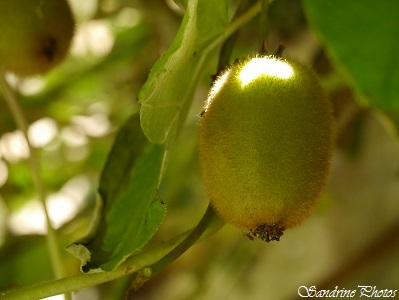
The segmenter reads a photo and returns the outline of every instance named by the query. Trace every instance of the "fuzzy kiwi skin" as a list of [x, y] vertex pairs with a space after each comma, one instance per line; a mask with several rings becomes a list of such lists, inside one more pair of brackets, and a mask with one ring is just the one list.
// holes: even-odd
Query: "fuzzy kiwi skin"
[[0, 7], [1, 16], [0, 21], [0, 68], [4, 70], [12, 72], [20, 76], [31, 76], [45, 73], [53, 68], [61, 62], [67, 54], [70, 46], [74, 31], [74, 19], [67, 0], [0, 0]]
[[[262, 228], [278, 232], [297, 225], [306, 219], [311, 213], [325, 185], [331, 160], [334, 136], [334, 123], [331, 105], [324, 92], [314, 71], [302, 64], [294, 60], [269, 57], [261, 58], [288, 64], [291, 68], [293, 73], [291, 77], [283, 79], [272, 75], [262, 74], [243, 87], [240, 77], [241, 72], [252, 57], [236, 63], [219, 76], [209, 94], [200, 122], [200, 159], [203, 178], [211, 203], [217, 212], [225, 221], [250, 232], [254, 236], [262, 237]], [[266, 232], [267, 240], [279, 239], [279, 236], [268, 236], [275, 233]]]

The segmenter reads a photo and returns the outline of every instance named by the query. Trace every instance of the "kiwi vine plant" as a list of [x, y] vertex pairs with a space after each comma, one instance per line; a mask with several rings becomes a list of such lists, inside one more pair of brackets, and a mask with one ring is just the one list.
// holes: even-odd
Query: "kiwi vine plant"
[[393, 298], [398, 297], [399, 239], [399, 147], [397, 133], [399, 121], [399, 63], [396, 57], [399, 1], [240, 0], [0, 0], [0, 299], [118, 299], [296, 299], [302, 296], [321, 295], [323, 291], [348, 290]]

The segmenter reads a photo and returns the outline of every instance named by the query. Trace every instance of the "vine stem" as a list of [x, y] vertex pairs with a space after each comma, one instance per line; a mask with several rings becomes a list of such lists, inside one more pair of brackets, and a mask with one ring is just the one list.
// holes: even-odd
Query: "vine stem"
[[185, 232], [170, 240], [131, 257], [115, 269], [110, 271], [84, 274], [77, 275], [41, 283], [22, 288], [0, 293], [0, 299], [9, 300], [27, 300], [44, 298], [64, 293], [68, 293], [97, 285], [120, 278], [127, 275], [137, 273], [138, 275], [145, 274], [148, 269], [152, 270], [152, 267], [147, 267], [152, 265], [154, 269], [151, 274], [155, 274], [157, 269], [159, 272], [167, 263], [173, 261], [198, 240], [198, 238], [203, 239], [213, 234], [221, 228], [224, 224], [214, 213], [209, 207], [202, 219], [194, 229], [188, 232]]
[[[44, 185], [41, 174], [40, 163], [37, 153], [31, 144], [28, 135], [28, 126], [24, 115], [18, 103], [17, 97], [14, 91], [8, 83], [5, 77], [5, 73], [0, 69], [0, 85], [3, 91], [4, 99], [8, 106], [19, 129], [22, 133], [27, 143], [29, 151], [29, 160], [32, 177], [36, 192], [39, 199], [42, 204], [47, 226], [46, 242], [52, 265], [54, 274], [56, 279], [62, 278], [64, 275], [64, 270], [61, 258], [58, 240], [56, 232], [52, 225], [48, 210], [46, 204], [46, 195]], [[66, 300], [70, 299], [69, 295], [65, 295]]]
[[216, 216], [213, 209], [209, 204], [207, 210], [198, 224], [185, 239], [174, 248], [160, 260], [151, 266], [146, 267], [141, 270], [137, 274], [131, 286], [135, 291], [142, 287], [142, 285], [152, 277], [161, 271], [187, 251], [191, 246], [195, 244], [198, 240], [204, 233], [212, 221]]

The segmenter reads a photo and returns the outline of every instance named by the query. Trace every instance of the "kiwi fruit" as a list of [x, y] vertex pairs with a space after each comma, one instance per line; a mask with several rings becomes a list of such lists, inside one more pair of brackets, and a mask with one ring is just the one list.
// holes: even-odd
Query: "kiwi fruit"
[[1, 16], [0, 21], [0, 68], [6, 71], [12, 72], [20, 76], [31, 76], [45, 73], [55, 67], [64, 59], [68, 52], [74, 32], [74, 19], [69, 5], [67, 0], [0, 0], [0, 7]]
[[249, 238], [258, 237], [266, 241], [278, 240], [286, 228], [294, 227], [302, 222], [310, 215], [322, 192], [327, 179], [334, 143], [334, 122], [331, 104], [327, 98], [314, 71], [308, 67], [294, 60], [271, 56], [257, 56], [244, 59], [235, 63], [220, 74], [213, 84], [200, 119], [200, 137], [199, 148], [202, 173], [204, 181], [212, 206], [221, 218], [243, 230]]

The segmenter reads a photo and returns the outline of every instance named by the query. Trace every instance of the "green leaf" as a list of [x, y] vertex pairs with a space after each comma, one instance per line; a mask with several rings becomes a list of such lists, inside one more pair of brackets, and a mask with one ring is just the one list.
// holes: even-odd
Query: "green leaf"
[[158, 143], [165, 143], [169, 133], [173, 131], [174, 123], [184, 119], [179, 115], [187, 112], [186, 106], [190, 104], [204, 65], [210, 54], [206, 47], [223, 32], [228, 23], [228, 0], [192, 0], [188, 3], [183, 21], [175, 39], [167, 51], [156, 63], [153, 67], [146, 82], [139, 93], [139, 98], [141, 105], [141, 123], [144, 133], [151, 142]]
[[141, 248], [152, 236], [158, 228], [165, 214], [165, 209], [164, 205], [158, 196], [157, 191], [164, 154], [164, 147], [160, 145], [151, 143], [144, 136], [140, 126], [139, 115], [135, 114], [131, 117], [118, 134], [101, 176], [99, 187], [101, 213], [97, 217], [94, 235], [72, 245], [67, 249], [82, 260], [82, 270], [86, 272], [95, 269], [110, 270], [116, 267], [132, 254]]
[[399, 12], [399, 1], [374, 1], [370, 0], [358, 1], [337, 0], [333, 1], [304, 0], [305, 9], [309, 20], [326, 46], [331, 56], [346, 74], [359, 99], [364, 104], [378, 107], [399, 121], [399, 25], [398, 10]]

